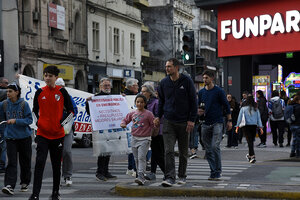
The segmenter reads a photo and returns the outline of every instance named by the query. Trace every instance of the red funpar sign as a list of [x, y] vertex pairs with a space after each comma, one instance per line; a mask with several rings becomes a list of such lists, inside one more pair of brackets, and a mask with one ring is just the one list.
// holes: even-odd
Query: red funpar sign
[[300, 30], [299, 26], [300, 22], [300, 0], [252, 0], [243, 2], [230, 4], [221, 6], [218, 9], [218, 47], [219, 57], [262, 54], [277, 53], [285, 52], [300, 51]]

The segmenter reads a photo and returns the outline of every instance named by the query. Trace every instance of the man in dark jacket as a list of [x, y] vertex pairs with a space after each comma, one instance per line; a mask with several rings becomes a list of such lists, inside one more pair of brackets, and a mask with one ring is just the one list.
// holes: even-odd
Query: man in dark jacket
[[[110, 155], [105, 156], [99, 155], [98, 158], [97, 164], [96, 179], [99, 181], [106, 181], [107, 179], [116, 178], [116, 176], [114, 176], [110, 173], [109, 172], [108, 168], [110, 159]], [[112, 84], [110, 79], [108, 78], [102, 78], [100, 81], [99, 86], [100, 92], [94, 96], [109, 95], [111, 94], [111, 90]], [[90, 114], [89, 106], [88, 102], [86, 102], [86, 111], [89, 116]], [[92, 99], [91, 98], [90, 96], [87, 100], [88, 101]]]
[[[178, 184], [186, 184], [186, 175], [188, 152], [189, 138], [189, 134], [193, 129], [197, 113], [196, 92], [193, 81], [186, 75], [179, 73], [180, 62], [176, 58], [171, 58], [166, 63], [165, 69], [168, 76], [161, 80], [158, 90], [159, 102], [158, 115], [160, 119], [164, 114], [163, 131], [163, 135], [165, 151], [165, 179], [162, 183], [163, 186], [168, 187], [172, 186], [175, 182], [176, 176], [175, 167], [174, 148], [176, 141], [178, 141], [179, 155]], [[155, 124], [159, 124], [159, 120], [157, 117]]]
[[229, 104], [226, 98], [225, 93], [222, 89], [214, 84], [215, 73], [207, 70], [202, 74], [205, 87], [199, 91], [198, 95], [199, 107], [200, 105], [199, 114], [204, 116], [204, 122], [201, 128], [203, 142], [206, 150], [206, 154], [205, 155], [210, 167], [210, 175], [208, 180], [220, 180], [221, 176], [222, 169], [221, 160], [220, 143], [221, 143], [224, 126], [223, 107], [226, 111], [227, 121], [227, 130], [231, 130], [232, 126], [232, 120], [230, 108]]

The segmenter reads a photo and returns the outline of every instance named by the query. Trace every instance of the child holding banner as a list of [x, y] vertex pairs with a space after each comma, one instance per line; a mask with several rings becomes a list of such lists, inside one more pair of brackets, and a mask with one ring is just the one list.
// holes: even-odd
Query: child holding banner
[[159, 129], [154, 125], [154, 115], [149, 111], [145, 109], [145, 107], [147, 100], [144, 95], [138, 94], [135, 99], [137, 110], [131, 112], [126, 115], [125, 119], [123, 119], [120, 126], [123, 128], [126, 128], [126, 125], [133, 121], [132, 130], [132, 139], [131, 144], [133, 155], [134, 155], [138, 173], [138, 177], [134, 181], [140, 185], [144, 185], [145, 181], [144, 175], [146, 170], [146, 155], [149, 148], [151, 140], [151, 136], [157, 134]]

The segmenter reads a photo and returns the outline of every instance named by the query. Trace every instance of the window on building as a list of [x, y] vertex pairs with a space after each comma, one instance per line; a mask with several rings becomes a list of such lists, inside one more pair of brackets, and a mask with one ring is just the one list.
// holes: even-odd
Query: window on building
[[77, 12], [75, 16], [75, 27], [74, 29], [75, 33], [74, 31], [75, 37], [74, 36], [75, 40], [75, 41], [79, 42], [82, 41], [82, 31], [81, 18], [80, 13]]
[[92, 28], [93, 42], [92, 40], [93, 46], [93, 50], [100, 50], [99, 47], [99, 23], [95, 22], [92, 22]]
[[109, 27], [108, 33], [109, 39], [109, 51], [112, 52], [112, 27]]
[[32, 21], [31, 17], [32, 13], [31, 8], [31, 1], [29, 0], [23, 0], [22, 3], [22, 14], [21, 12], [22, 16], [22, 30], [25, 31], [29, 31], [32, 27], [31, 28]]
[[134, 58], [135, 56], [135, 34], [134, 33], [130, 33], [130, 57]]
[[119, 29], [118, 28], [114, 28], [114, 54], [119, 54], [120, 52], [119, 40], [120, 36], [119, 33]]
[[125, 36], [124, 31], [122, 31], [121, 40], [121, 46], [122, 54], [124, 54], [124, 46]]
[[[49, 32], [50, 31], [49, 35], [55, 37], [60, 38], [64, 38], [63, 35], [63, 30], [55, 29], [57, 28], [50, 27], [50, 28]], [[62, 6], [62, 4], [60, 0], [52, 0], [52, 3], [58, 5]]]

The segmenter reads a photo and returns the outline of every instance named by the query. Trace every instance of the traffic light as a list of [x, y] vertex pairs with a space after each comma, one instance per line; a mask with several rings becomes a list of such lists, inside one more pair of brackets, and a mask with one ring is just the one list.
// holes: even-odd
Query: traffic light
[[188, 31], [185, 31], [184, 34], [183, 39], [182, 37], [183, 43], [183, 61], [184, 65], [194, 65], [195, 63], [195, 48], [194, 31], [192, 30]]

